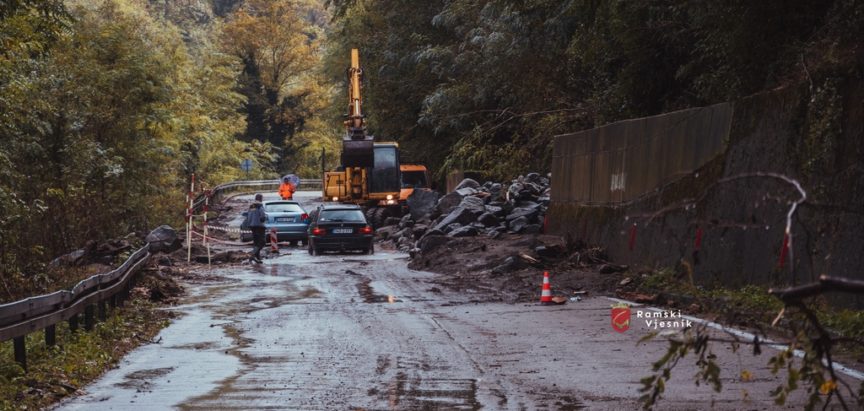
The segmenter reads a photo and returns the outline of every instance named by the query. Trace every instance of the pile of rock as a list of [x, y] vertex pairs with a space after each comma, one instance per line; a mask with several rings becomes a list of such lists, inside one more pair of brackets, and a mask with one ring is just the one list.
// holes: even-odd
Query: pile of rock
[[544, 176], [537, 173], [530, 173], [512, 180], [509, 184], [486, 182], [482, 185], [473, 179], [465, 178], [452, 192], [440, 197], [435, 192], [418, 190], [407, 200], [411, 213], [400, 219], [388, 218], [384, 226], [377, 231], [379, 238], [391, 241], [401, 250], [423, 249], [429, 241], [434, 242], [441, 240], [427, 240], [430, 236], [453, 237], [465, 237], [483, 235], [496, 238], [504, 233], [532, 234], [541, 232], [545, 215], [550, 201], [550, 175]]

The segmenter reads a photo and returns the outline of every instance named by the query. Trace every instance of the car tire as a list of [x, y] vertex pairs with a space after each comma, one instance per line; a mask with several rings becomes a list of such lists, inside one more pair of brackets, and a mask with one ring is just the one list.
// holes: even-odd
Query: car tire
[[298, 242], [297, 240], [293, 240], [289, 242], [290, 246], [292, 247], [296, 247], [298, 246]]
[[374, 243], [373, 245], [369, 245], [371, 246], [366, 250], [366, 254], [370, 255], [374, 255], [375, 252], [374, 247]]

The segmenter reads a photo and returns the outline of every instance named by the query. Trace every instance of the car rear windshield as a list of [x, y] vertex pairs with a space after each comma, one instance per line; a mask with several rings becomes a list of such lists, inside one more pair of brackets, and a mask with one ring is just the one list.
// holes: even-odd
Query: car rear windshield
[[319, 217], [319, 222], [365, 222], [365, 218], [361, 210], [322, 210]]
[[265, 212], [278, 213], [285, 213], [294, 212], [301, 213], [303, 212], [302, 208], [298, 205], [293, 203], [268, 203], [265, 207]]

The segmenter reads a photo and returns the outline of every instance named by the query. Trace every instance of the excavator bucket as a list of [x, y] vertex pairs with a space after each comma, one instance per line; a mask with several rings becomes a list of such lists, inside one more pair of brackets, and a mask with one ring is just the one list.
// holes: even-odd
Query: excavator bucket
[[346, 135], [343, 140], [342, 163], [343, 167], [372, 167], [374, 164], [374, 137], [363, 134], [361, 139], [352, 139], [352, 135]]

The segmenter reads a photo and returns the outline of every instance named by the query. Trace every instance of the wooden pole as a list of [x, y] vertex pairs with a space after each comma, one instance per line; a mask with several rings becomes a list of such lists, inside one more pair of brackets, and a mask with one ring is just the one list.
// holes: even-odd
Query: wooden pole
[[76, 314], [71, 316], [68, 320], [70, 332], [74, 332], [73, 333], [77, 331], [79, 324], [79, 322], [78, 315]]
[[45, 328], [44, 333], [45, 331], [45, 342], [47, 346], [54, 346], [56, 343], [56, 326], [52, 324], [52, 325], [49, 326]]
[[203, 212], [204, 232], [203, 243], [206, 248], [207, 252], [208, 260], [208, 270], [212, 270], [211, 251], [209, 242], [208, 238], [209, 232], [207, 224], [207, 217], [209, 202], [209, 193], [205, 193], [205, 200]]
[[26, 354], [26, 338], [27, 337], [23, 336], [13, 338], [14, 349], [14, 353], [15, 361], [19, 363], [26, 373], [27, 369]]
[[107, 302], [103, 300], [98, 303], [98, 319], [103, 322], [107, 320]]
[[95, 320], [94, 316], [95, 308], [92, 304], [85, 307], [84, 318], [84, 327], [86, 331], [90, 331], [94, 328]]

